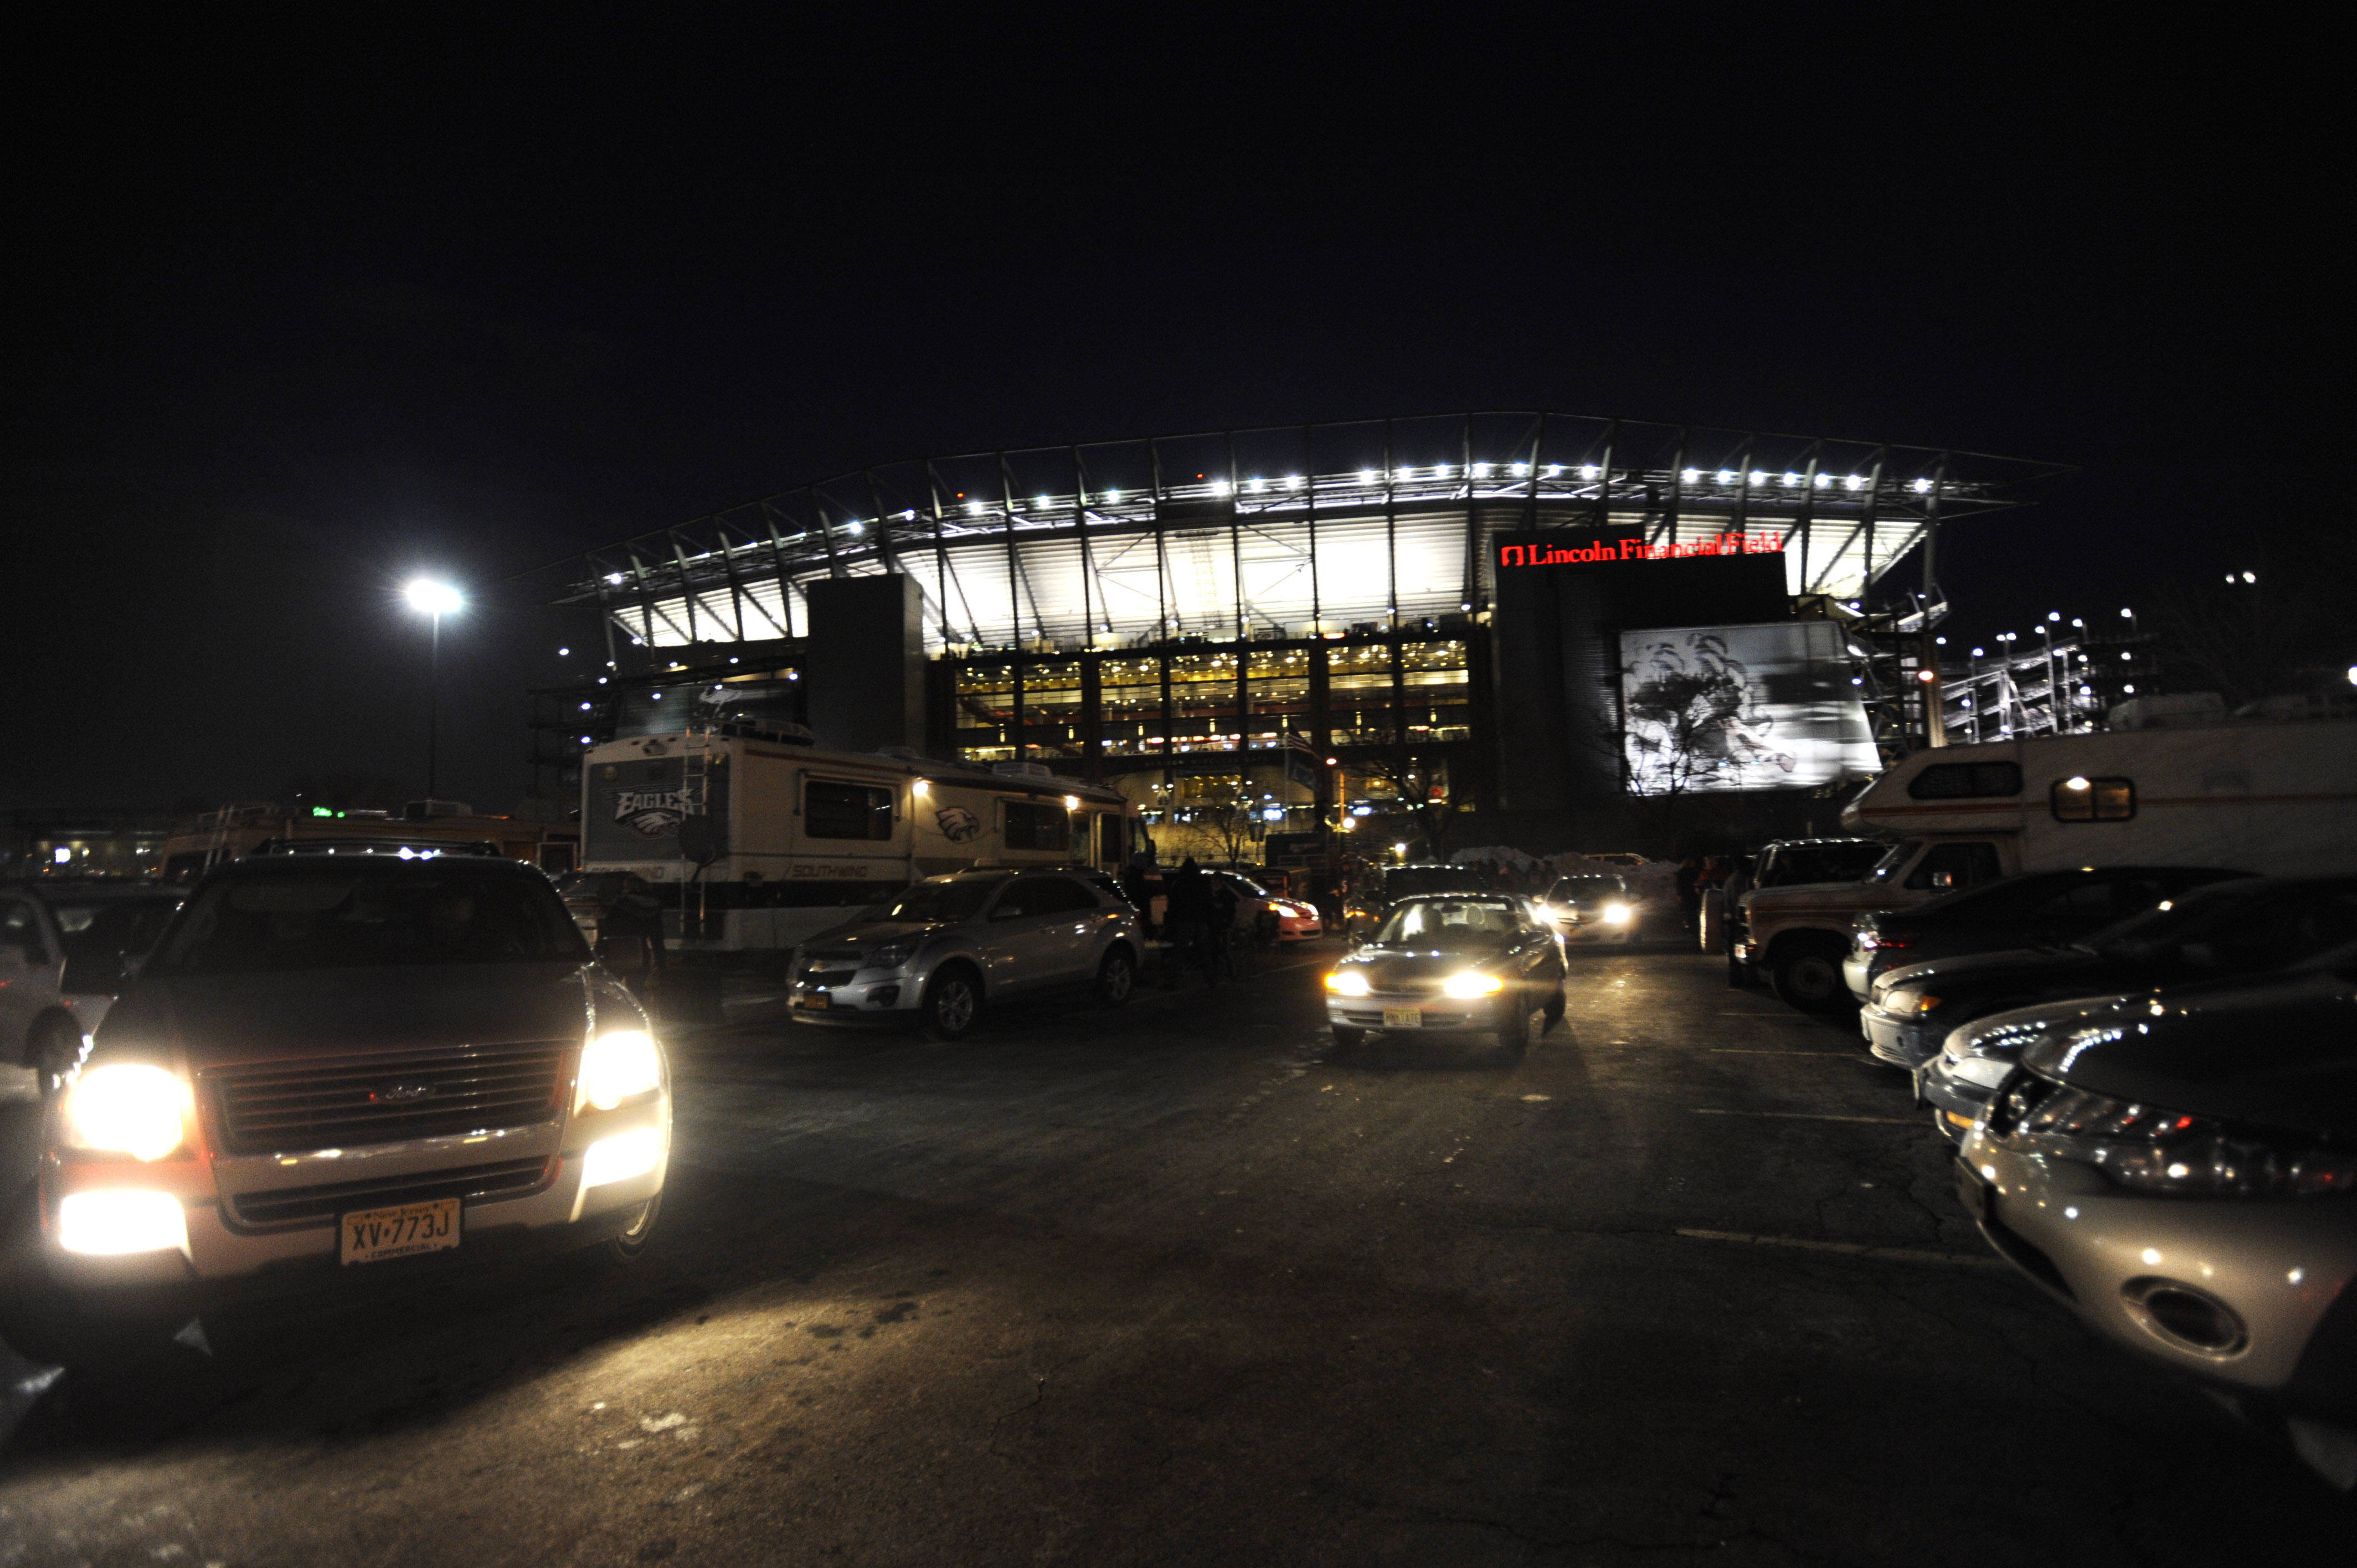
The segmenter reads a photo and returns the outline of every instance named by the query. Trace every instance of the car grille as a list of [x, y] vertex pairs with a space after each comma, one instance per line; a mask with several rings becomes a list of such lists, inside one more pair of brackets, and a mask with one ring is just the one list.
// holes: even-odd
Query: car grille
[[807, 961], [800, 972], [800, 978], [806, 983], [821, 986], [849, 983], [856, 974], [860, 966], [859, 953], [855, 950], [815, 950], [805, 949], [802, 955]]
[[234, 1219], [243, 1225], [260, 1227], [315, 1222], [351, 1209], [381, 1208], [453, 1197], [468, 1201], [519, 1197], [544, 1189], [553, 1178], [556, 1162], [547, 1157], [492, 1163], [454, 1169], [340, 1182], [235, 1195], [228, 1199]]
[[362, 1145], [528, 1125], [555, 1120], [575, 1044], [564, 1040], [391, 1054], [327, 1057], [211, 1074], [224, 1144], [232, 1154], [264, 1154]]

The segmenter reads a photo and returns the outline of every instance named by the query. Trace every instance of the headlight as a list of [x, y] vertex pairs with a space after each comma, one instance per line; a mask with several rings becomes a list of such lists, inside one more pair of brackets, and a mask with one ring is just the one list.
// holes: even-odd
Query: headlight
[[576, 1112], [587, 1107], [609, 1111], [631, 1097], [661, 1087], [661, 1058], [653, 1040], [642, 1031], [630, 1030], [605, 1035], [586, 1047], [581, 1062]]
[[1502, 989], [1502, 981], [1495, 976], [1475, 972], [1463, 972], [1448, 978], [1444, 986], [1444, 993], [1452, 998], [1468, 999], [1496, 993]]
[[2129, 1189], [2203, 1197], [2303, 1197], [2344, 1192], [2357, 1187], [2357, 1150], [2330, 1147], [2314, 1135], [2237, 1129], [2216, 1120], [2116, 1100], [2062, 1086], [2025, 1072], [2018, 1072], [1989, 1114], [1989, 1133], [2007, 1147], [2091, 1165], [2110, 1180]]
[[1886, 1009], [1903, 1014], [1926, 1014], [1937, 1008], [1943, 1000], [1939, 996], [1901, 989], [1894, 989], [1885, 993], [1880, 1000]]
[[64, 1140], [69, 1146], [93, 1151], [127, 1154], [142, 1161], [154, 1161], [176, 1151], [187, 1139], [194, 1101], [188, 1083], [162, 1068], [143, 1064], [113, 1064], [84, 1070], [69, 1091], [60, 1113]]
[[1356, 970], [1343, 970], [1328, 973], [1326, 980], [1327, 988], [1340, 994], [1352, 996], [1363, 996], [1370, 993], [1370, 984], [1364, 973]]
[[1606, 907], [1602, 913], [1602, 918], [1607, 924], [1624, 924], [1631, 918], [1631, 911], [1628, 906], [1621, 904], [1613, 904]]
[[891, 970], [899, 968], [906, 963], [914, 953], [917, 944], [913, 941], [901, 941], [877, 948], [866, 954], [862, 967], [869, 967]]

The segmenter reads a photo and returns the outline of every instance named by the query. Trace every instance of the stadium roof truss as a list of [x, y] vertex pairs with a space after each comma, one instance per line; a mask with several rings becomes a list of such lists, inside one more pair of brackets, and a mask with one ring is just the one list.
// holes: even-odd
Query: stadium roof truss
[[597, 607], [615, 628], [649, 650], [805, 636], [804, 585], [816, 578], [902, 571], [921, 585], [928, 651], [1126, 646], [1192, 634], [1225, 639], [1412, 619], [1488, 606], [1494, 533], [1600, 525], [1641, 527], [1653, 544], [1695, 542], [1727, 532], [1782, 534], [1791, 591], [1858, 601], [1943, 523], [2026, 502], [2066, 467], [1973, 453], [1532, 412], [1499, 412], [1264, 428], [919, 459], [857, 470], [619, 542], [525, 575], [552, 603]]

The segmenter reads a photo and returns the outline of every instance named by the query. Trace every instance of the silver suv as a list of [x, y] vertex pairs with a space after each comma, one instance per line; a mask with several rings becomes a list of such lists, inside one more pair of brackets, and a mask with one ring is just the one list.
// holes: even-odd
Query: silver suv
[[986, 1000], [1059, 987], [1092, 985], [1103, 1003], [1116, 1007], [1129, 1000], [1144, 945], [1135, 912], [1108, 877], [1086, 872], [973, 870], [931, 878], [910, 886], [895, 899], [808, 940], [796, 957], [790, 1015], [813, 1024], [891, 1023], [919, 1026], [932, 1038], [950, 1041], [970, 1033]]
[[183, 898], [182, 890], [153, 884], [59, 881], [0, 888], [0, 1064], [20, 1065], [39, 1074], [43, 1095], [53, 1094], [87, 1050], [87, 1043], [125, 983], [124, 959], [145, 953]]

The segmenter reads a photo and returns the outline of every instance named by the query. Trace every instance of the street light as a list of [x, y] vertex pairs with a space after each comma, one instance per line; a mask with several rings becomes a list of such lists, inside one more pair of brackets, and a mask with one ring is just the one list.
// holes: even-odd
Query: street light
[[438, 797], [438, 650], [440, 619], [446, 615], [455, 615], [464, 607], [464, 600], [456, 588], [433, 579], [420, 578], [408, 583], [403, 594], [411, 609], [430, 617], [428, 774], [426, 798], [430, 800]]

